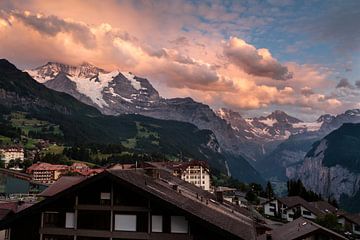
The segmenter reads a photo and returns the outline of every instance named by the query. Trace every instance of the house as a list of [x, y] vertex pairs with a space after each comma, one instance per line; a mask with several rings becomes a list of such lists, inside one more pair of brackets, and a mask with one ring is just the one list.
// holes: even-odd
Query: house
[[92, 176], [97, 174], [103, 171], [105, 169], [97, 168], [91, 168], [87, 165], [83, 163], [74, 163], [70, 166], [69, 170], [70, 172], [80, 174], [78, 175], [88, 176]]
[[307, 219], [300, 217], [300, 218], [276, 228], [262, 235], [257, 238], [259, 240], [293, 240], [306, 239], [310, 240], [314, 239], [314, 240], [318, 239], [329, 240], [343, 240], [348, 239], [343, 236], [339, 234], [321, 226]]
[[131, 170], [107, 170], [93, 177], [67, 176], [61, 178], [40, 195], [46, 199], [5, 219], [0, 222], [0, 229], [9, 229], [11, 240], [54, 240], [65, 239], [90, 240], [130, 239], [183, 240], [187, 239], [200, 240], [235, 240], [239, 239], [250, 240], [256, 240], [256, 228], [254, 222], [246, 210], [234, 205], [217, 201], [216, 196], [211, 193], [186, 182], [174, 176], [169, 172], [157, 169], [135, 169]]
[[356, 214], [352, 214], [344, 212], [340, 212], [342, 213], [338, 213], [338, 223], [342, 226], [344, 231], [347, 231], [359, 236], [360, 236], [360, 215]]
[[263, 204], [264, 208], [264, 214], [268, 216], [279, 217], [287, 221], [293, 221], [296, 214], [305, 218], [311, 219], [315, 219], [319, 215], [323, 214], [320, 210], [306, 201], [300, 197], [296, 196], [289, 196], [291, 197], [286, 197], [270, 200]]
[[38, 182], [47, 184], [51, 184], [55, 182], [61, 175], [69, 171], [69, 166], [63, 165], [56, 165], [47, 163], [39, 162], [34, 164], [27, 169], [27, 173], [31, 175], [32, 176], [32, 180]]
[[24, 149], [21, 147], [8, 147], [4, 148], [1, 148], [0, 151], [0, 158], [3, 162], [4, 160], [4, 166], [7, 167], [7, 166], [11, 160], [17, 160], [24, 161]]
[[336, 214], [338, 211], [338, 209], [326, 201], [317, 201], [315, 202], [309, 202], [309, 204], [321, 211], [324, 214]]

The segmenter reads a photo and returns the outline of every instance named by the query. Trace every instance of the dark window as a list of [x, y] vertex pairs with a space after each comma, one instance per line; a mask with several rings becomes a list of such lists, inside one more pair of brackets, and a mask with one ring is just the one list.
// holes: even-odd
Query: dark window
[[289, 218], [293, 218], [294, 216], [294, 214], [289, 214], [288, 216]]
[[78, 228], [81, 229], [86, 229], [105, 230], [110, 230], [110, 219], [111, 221], [110, 211], [97, 211], [79, 210], [78, 213]]
[[270, 203], [268, 204], [272, 207], [276, 207], [276, 204], [274, 203]]
[[269, 211], [271, 212], [275, 212], [275, 208], [270, 208]]
[[57, 212], [44, 212], [43, 217], [43, 226], [46, 227], [55, 227], [64, 228], [65, 226], [65, 214]]
[[355, 225], [354, 228], [355, 231], [360, 231], [360, 225]]
[[304, 210], [303, 213], [303, 215], [311, 216], [311, 212], [309, 211]]

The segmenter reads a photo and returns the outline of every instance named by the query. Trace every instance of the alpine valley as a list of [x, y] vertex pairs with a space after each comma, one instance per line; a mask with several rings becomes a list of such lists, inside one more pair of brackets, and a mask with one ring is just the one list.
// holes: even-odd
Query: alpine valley
[[[107, 137], [109, 142], [126, 141], [139, 135], [139, 126], [155, 133], [158, 138], [159, 146], [169, 154], [184, 154], [188, 157], [204, 158], [220, 171], [227, 172], [240, 180], [264, 182], [264, 178], [275, 183], [283, 183], [290, 178], [300, 178], [306, 186], [327, 197], [334, 197], [347, 207], [355, 209], [347, 203], [360, 195], [360, 167], [359, 162], [360, 152], [355, 150], [349, 153], [337, 143], [338, 139], [344, 139], [343, 143], [355, 144], [352, 149], [360, 149], [358, 139], [350, 133], [358, 131], [359, 125], [346, 123], [360, 123], [360, 110], [354, 108], [336, 116], [327, 114], [319, 117], [315, 122], [305, 122], [282, 111], [277, 110], [266, 116], [245, 118], [235, 111], [223, 108], [214, 111], [207, 105], [188, 98], [179, 98], [167, 99], [160, 96], [158, 92], [146, 78], [139, 77], [129, 72], [115, 71], [109, 72], [88, 63], [75, 66], [52, 62], [36, 68], [22, 72], [2, 59], [2, 82], [8, 81], [9, 77], [4, 77], [4, 71], [11, 75], [11, 88], [2, 87], [2, 99], [7, 99], [5, 106], [17, 106], [21, 110], [30, 112], [38, 117], [50, 120], [49, 112], [55, 111], [61, 118], [50, 118], [61, 126], [66, 136], [74, 134], [68, 129], [70, 122], [76, 124], [81, 132], [91, 132], [87, 139], [95, 140], [99, 133]], [[21, 79], [34, 89], [45, 89], [44, 93], [34, 92], [27, 96], [16, 84], [15, 79]], [[153, 145], [146, 139], [137, 139], [138, 145], [134, 147], [151, 152], [158, 147]], [[47, 94], [57, 96], [58, 101], [45, 99]], [[25, 101], [30, 104], [25, 107], [16, 103]], [[179, 144], [190, 140], [189, 144]]]

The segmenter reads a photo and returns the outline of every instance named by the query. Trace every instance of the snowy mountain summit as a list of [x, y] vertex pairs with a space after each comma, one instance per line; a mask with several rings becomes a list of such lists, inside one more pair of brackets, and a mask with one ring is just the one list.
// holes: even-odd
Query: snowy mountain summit
[[52, 62], [43, 65], [43, 66], [27, 71], [34, 79], [52, 89], [70, 94], [79, 100], [96, 107], [106, 114], [134, 113], [138, 109], [147, 109], [155, 100], [159, 100], [159, 94], [146, 79], [140, 78], [128, 72], [113, 71], [109, 72], [88, 63], [85, 63], [75, 66]]

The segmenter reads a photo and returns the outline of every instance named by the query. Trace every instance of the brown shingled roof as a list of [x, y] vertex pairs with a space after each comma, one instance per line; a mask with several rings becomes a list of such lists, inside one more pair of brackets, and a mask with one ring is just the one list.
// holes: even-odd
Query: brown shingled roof
[[[180, 188], [181, 192], [175, 191], [167, 184], [160, 181], [162, 180], [155, 180], [143, 174], [139, 173], [139, 171], [128, 170], [123, 171], [115, 170], [107, 170], [113, 175], [151, 194], [184, 210], [188, 213], [193, 215], [209, 223], [242, 239], [250, 240], [256, 238], [254, 223], [251, 218], [233, 210], [213, 200], [208, 200], [204, 199], [203, 202], [196, 198], [196, 193], [193, 192], [186, 188]], [[173, 177], [174, 180], [178, 178]]]
[[55, 195], [60, 192], [73, 186], [81, 182], [86, 179], [86, 177], [80, 176], [62, 176], [61, 178], [57, 180], [54, 184], [51, 185], [42, 192], [38, 195], [40, 196], [45, 197], [50, 197]]
[[325, 201], [317, 201], [315, 202], [309, 202], [309, 204], [323, 212], [324, 214], [335, 213], [339, 210], [337, 208], [333, 206], [329, 203]]
[[[321, 232], [321, 233], [330, 237], [334, 240], [343, 240], [348, 239], [343, 236], [339, 234], [321, 226], [307, 219], [300, 217], [300, 218], [274, 229], [270, 232], [272, 240], [293, 240], [304, 239], [312, 234]], [[261, 240], [267, 240], [266, 235], [268, 234], [263, 234], [256, 239]]]

